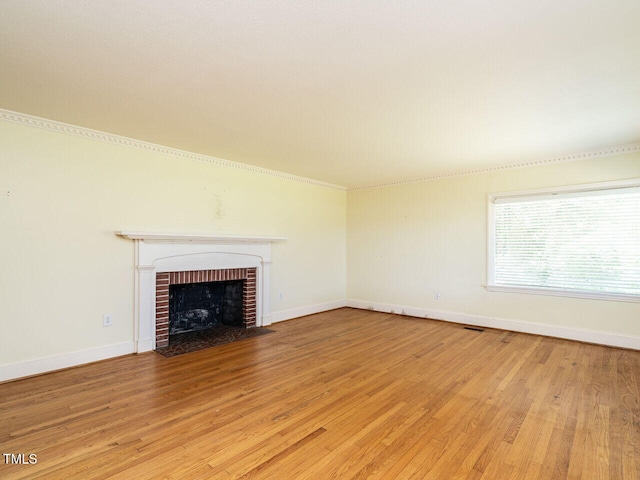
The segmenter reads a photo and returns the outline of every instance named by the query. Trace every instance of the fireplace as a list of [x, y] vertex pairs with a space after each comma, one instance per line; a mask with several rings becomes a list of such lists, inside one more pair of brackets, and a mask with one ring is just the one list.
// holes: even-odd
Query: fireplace
[[[281, 237], [230, 236], [190, 234], [174, 234], [122, 231], [116, 235], [135, 241], [135, 322], [134, 343], [136, 352], [150, 351], [168, 344], [169, 334], [169, 298], [172, 285], [242, 281], [242, 326], [248, 328], [271, 325], [270, 299], [271, 243], [287, 240]], [[206, 316], [203, 312], [191, 312], [192, 316]], [[208, 323], [203, 317], [201, 323]]]
[[244, 280], [233, 280], [229, 281], [209, 282], [169, 285], [169, 336], [195, 331], [205, 330], [218, 325], [245, 327], [243, 320], [243, 288]]
[[165, 272], [156, 274], [156, 306], [155, 311], [156, 335], [155, 342], [156, 348], [168, 346], [171, 335], [210, 328], [219, 325], [235, 326], [249, 328], [256, 326], [256, 304], [257, 268]]

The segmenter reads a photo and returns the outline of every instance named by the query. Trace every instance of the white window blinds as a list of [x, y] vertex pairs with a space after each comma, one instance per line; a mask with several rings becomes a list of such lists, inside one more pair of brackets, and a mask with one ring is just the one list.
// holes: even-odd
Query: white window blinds
[[530, 287], [572, 292], [581, 292], [630, 296], [640, 296], [640, 186], [549, 192], [538, 194], [502, 196], [493, 198], [492, 212], [493, 218], [493, 238], [489, 242], [493, 246], [490, 285], [509, 287]]

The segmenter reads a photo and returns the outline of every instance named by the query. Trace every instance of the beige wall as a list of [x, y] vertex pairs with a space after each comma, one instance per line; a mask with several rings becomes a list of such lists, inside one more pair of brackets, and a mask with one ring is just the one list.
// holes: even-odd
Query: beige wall
[[[640, 153], [591, 160], [457, 177], [393, 187], [348, 192], [348, 278], [347, 295], [350, 299], [512, 320], [546, 324], [553, 326], [596, 330], [635, 335], [640, 334], [640, 304], [546, 296], [488, 292], [484, 287], [486, 279], [487, 223], [487, 193], [635, 178], [640, 177]], [[434, 298], [435, 291], [441, 291], [440, 301]]]
[[[115, 230], [129, 230], [286, 236], [288, 241], [273, 246], [271, 311], [282, 318], [311, 306], [349, 299], [566, 327], [598, 330], [634, 335], [640, 334], [640, 304], [491, 292], [486, 292], [486, 193], [634, 178], [640, 177], [640, 154], [636, 154], [452, 178], [400, 186], [348, 192], [239, 169], [211, 165], [144, 150], [7, 122], [0, 120], [0, 326], [0, 366], [70, 354], [131, 342], [133, 337], [134, 293], [133, 242], [115, 236]], [[102, 314], [113, 313], [114, 327], [102, 328]], [[435, 290], [442, 292], [442, 300], [434, 300]]]
[[[134, 242], [115, 236], [117, 230], [286, 236], [289, 240], [273, 247], [271, 311], [275, 313], [344, 299], [346, 286], [346, 192], [269, 175], [213, 165], [61, 133], [0, 121], [0, 322], [2, 326], [0, 366], [132, 341], [134, 306]], [[102, 315], [112, 313], [115, 325], [103, 329]]]

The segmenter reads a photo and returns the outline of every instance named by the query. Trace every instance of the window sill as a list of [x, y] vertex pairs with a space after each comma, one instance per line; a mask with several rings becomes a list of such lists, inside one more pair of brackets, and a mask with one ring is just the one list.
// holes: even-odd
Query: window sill
[[486, 290], [494, 292], [515, 293], [541, 295], [569, 297], [578, 298], [625, 302], [640, 303], [640, 296], [634, 295], [620, 294], [604, 293], [587, 291], [554, 289], [550, 288], [538, 287], [503, 286], [495, 285], [486, 285]]

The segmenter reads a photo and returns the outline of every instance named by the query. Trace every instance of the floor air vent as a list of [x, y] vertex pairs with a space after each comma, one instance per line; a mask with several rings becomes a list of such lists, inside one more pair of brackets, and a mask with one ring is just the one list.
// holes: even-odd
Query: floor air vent
[[477, 327], [465, 326], [464, 329], [480, 332], [484, 332], [484, 329], [482, 328]]

